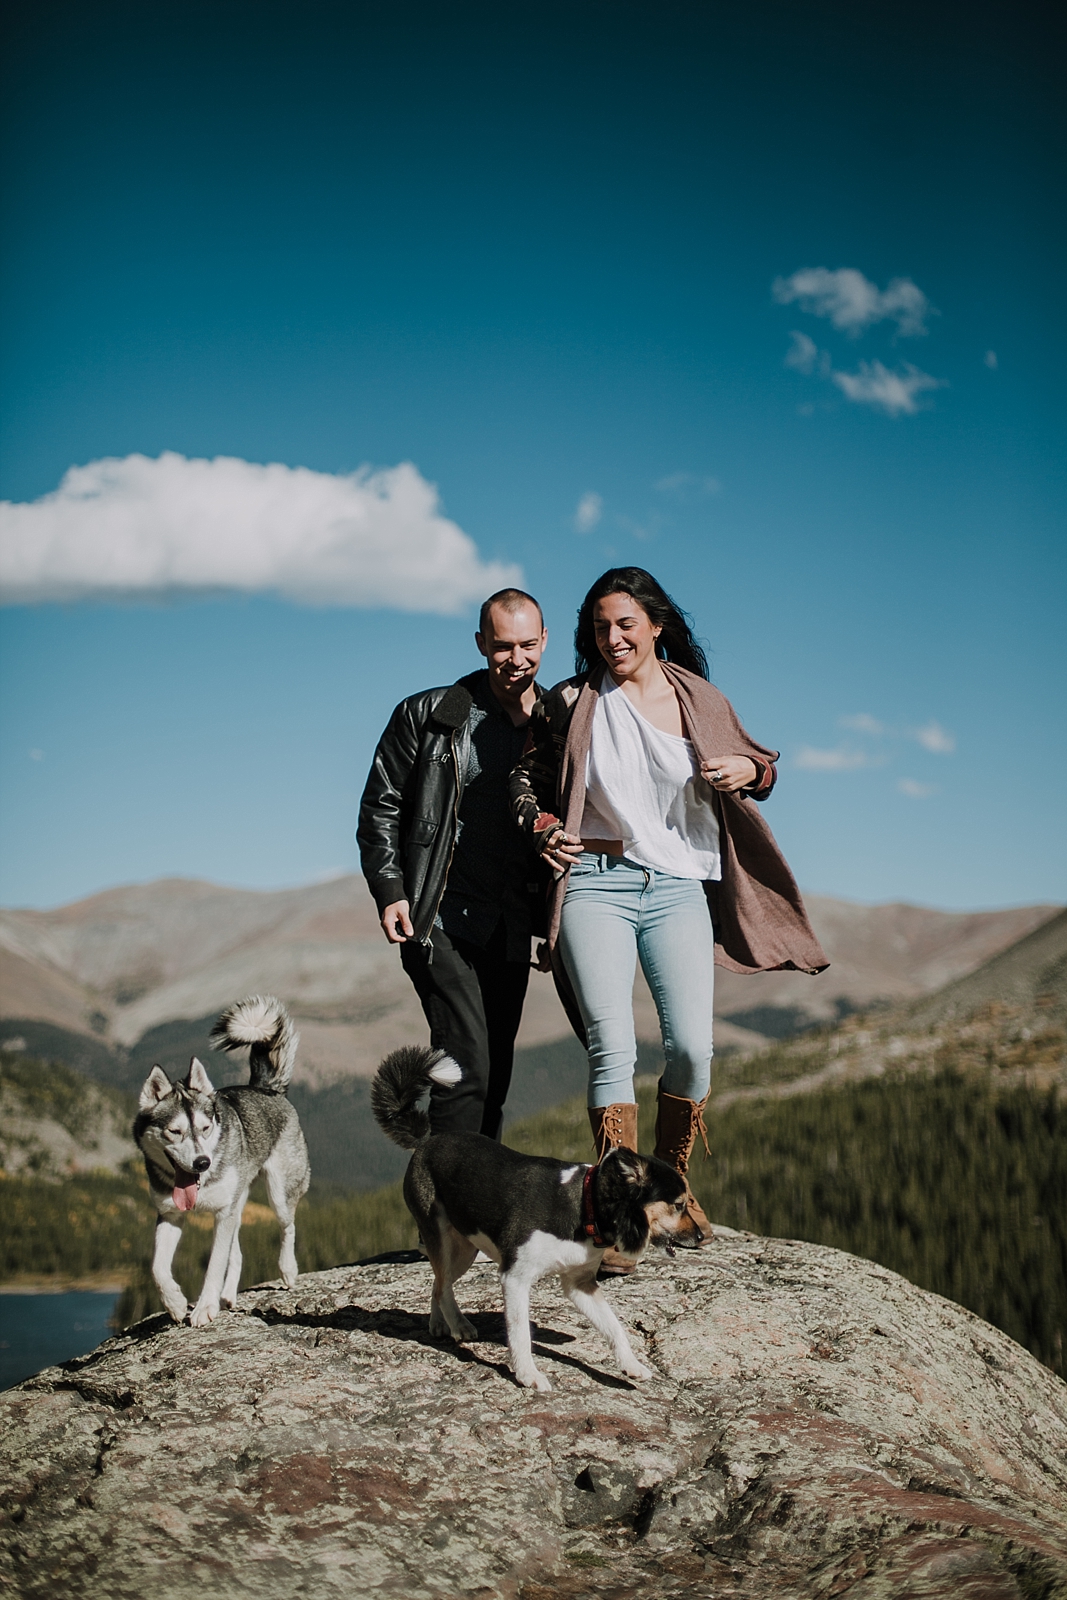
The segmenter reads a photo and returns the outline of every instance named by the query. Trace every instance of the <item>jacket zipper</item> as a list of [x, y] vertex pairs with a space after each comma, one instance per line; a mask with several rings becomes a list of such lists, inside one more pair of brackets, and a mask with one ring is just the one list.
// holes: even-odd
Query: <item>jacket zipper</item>
[[453, 810], [453, 838], [445, 873], [442, 879], [441, 888], [433, 912], [426, 935], [421, 942], [432, 949], [432, 932], [447, 883], [447, 879], [453, 859], [458, 832], [458, 814], [461, 796], [458, 758], [455, 744], [457, 730], [453, 729], [450, 739], [451, 749], [455, 772], [455, 792]]

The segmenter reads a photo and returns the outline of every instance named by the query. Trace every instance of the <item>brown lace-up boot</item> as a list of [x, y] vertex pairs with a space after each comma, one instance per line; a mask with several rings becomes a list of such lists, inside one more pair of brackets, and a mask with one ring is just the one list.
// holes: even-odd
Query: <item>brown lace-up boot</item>
[[[638, 1107], [632, 1103], [618, 1103], [605, 1107], [592, 1107], [588, 1109], [597, 1161], [601, 1160], [608, 1150], [621, 1146], [636, 1151]], [[628, 1275], [635, 1270], [638, 1263], [610, 1248], [605, 1252], [598, 1276]]]
[[654, 1156], [671, 1165], [686, 1182], [688, 1213], [699, 1228], [703, 1239], [710, 1240], [713, 1236], [712, 1227], [703, 1209], [692, 1193], [687, 1178], [688, 1162], [698, 1135], [702, 1138], [706, 1155], [710, 1153], [703, 1116], [707, 1096], [700, 1102], [668, 1094], [659, 1088]]
[[638, 1108], [635, 1103], [618, 1103], [603, 1107], [589, 1108], [588, 1112], [598, 1163], [609, 1149], [622, 1146], [637, 1151], [637, 1130]]

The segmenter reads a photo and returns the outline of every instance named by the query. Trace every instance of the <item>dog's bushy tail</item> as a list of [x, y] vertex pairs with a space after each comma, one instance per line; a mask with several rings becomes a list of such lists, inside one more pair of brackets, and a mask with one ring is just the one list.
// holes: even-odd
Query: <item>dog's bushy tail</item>
[[395, 1050], [382, 1060], [371, 1086], [370, 1099], [372, 1112], [379, 1125], [389, 1138], [404, 1149], [413, 1149], [430, 1131], [428, 1114], [417, 1104], [433, 1083], [451, 1087], [458, 1083], [462, 1075], [460, 1068], [444, 1051], [412, 1046]]
[[286, 1093], [292, 1075], [299, 1038], [285, 1006], [274, 996], [252, 995], [236, 1003], [223, 1012], [211, 1032], [214, 1049], [231, 1052], [250, 1045], [250, 1086], [266, 1093]]

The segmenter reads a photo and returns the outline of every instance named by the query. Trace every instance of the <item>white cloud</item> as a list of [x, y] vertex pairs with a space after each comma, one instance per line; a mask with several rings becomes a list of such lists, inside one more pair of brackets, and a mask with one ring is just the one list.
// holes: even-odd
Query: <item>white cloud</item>
[[772, 285], [772, 291], [779, 304], [799, 303], [801, 309], [814, 315], [829, 318], [834, 327], [856, 336], [875, 323], [888, 319], [896, 322], [899, 334], [903, 336], [918, 336], [927, 334], [926, 318], [937, 314], [925, 295], [909, 278], [895, 278], [883, 292], [856, 269], [844, 268], [834, 271], [821, 267], [798, 270], [788, 278], [779, 277]]
[[916, 414], [921, 408], [916, 396], [946, 386], [946, 381], [937, 379], [906, 363], [900, 372], [892, 372], [876, 360], [869, 363], [861, 360], [856, 374], [834, 371], [831, 375], [833, 381], [851, 402], [870, 405], [890, 416]]
[[590, 532], [601, 520], [603, 504], [602, 497], [594, 492], [587, 492], [580, 499], [575, 510], [573, 522], [576, 531], [583, 534]]
[[44, 759], [45, 752], [37, 747], [29, 750], [29, 758], [34, 761], [40, 761]]
[[57, 490], [31, 503], [0, 503], [0, 601], [22, 603], [221, 590], [277, 594], [309, 604], [376, 607], [452, 615], [501, 586], [522, 582], [518, 565], [482, 561], [471, 537], [441, 514], [437, 491], [411, 463], [338, 475], [278, 464], [258, 465], [238, 458], [190, 459], [168, 451], [155, 460], [141, 455], [99, 460], [68, 470]]
[[996, 352], [992, 350], [987, 350], [983, 359], [985, 364], [990, 370], [998, 370], [998, 360]]
[[907, 777], [903, 777], [897, 780], [896, 788], [901, 793], [911, 798], [920, 799], [930, 797], [938, 792], [938, 786], [923, 783]]
[[858, 713], [858, 714], [842, 716], [838, 719], [839, 725], [845, 728], [874, 736], [880, 736], [888, 731], [884, 725], [869, 713]]
[[956, 742], [954, 736], [942, 728], [936, 720], [931, 720], [927, 725], [914, 731], [912, 736], [928, 751], [939, 754], [952, 754], [956, 748]]
[[795, 761], [796, 766], [802, 769], [816, 771], [842, 771], [880, 764], [878, 760], [865, 752], [841, 748], [826, 750], [805, 745], [800, 748]]
[[642, 541], [654, 538], [658, 535], [661, 523], [661, 517], [656, 511], [652, 511], [643, 524], [623, 516], [618, 516], [615, 520], [618, 526], [624, 530], [637, 540]]
[[784, 359], [783, 364], [809, 376], [813, 372], [820, 353], [817, 344], [807, 335], [802, 332], [794, 330], [790, 335], [793, 342]]
[[694, 492], [702, 494], [715, 494], [721, 490], [721, 482], [713, 476], [704, 476], [688, 472], [677, 472], [655, 482], [654, 488], [660, 492], [684, 495], [688, 492]]

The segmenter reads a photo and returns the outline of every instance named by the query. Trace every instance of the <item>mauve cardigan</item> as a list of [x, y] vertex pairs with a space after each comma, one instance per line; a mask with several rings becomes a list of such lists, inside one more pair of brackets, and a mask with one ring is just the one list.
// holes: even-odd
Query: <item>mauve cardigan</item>
[[[808, 920], [799, 889], [755, 801], [742, 795], [714, 791], [719, 823], [722, 879], [704, 883], [714, 926], [716, 964], [738, 974], [786, 969], [816, 974], [830, 965]], [[537, 810], [554, 807], [568, 833], [579, 835], [585, 803], [585, 775], [602, 672], [557, 684], [536, 706], [527, 753], [512, 776], [511, 795], [517, 821], [531, 835]], [[756, 743], [745, 731], [727, 699], [703, 678], [669, 662], [659, 663], [677, 691], [685, 730], [699, 762], [730, 755], [746, 755], [773, 768], [778, 753]], [[555, 945], [567, 879], [565, 874], [551, 888], [548, 910], [549, 946]], [[544, 792], [555, 768], [555, 796]]]

